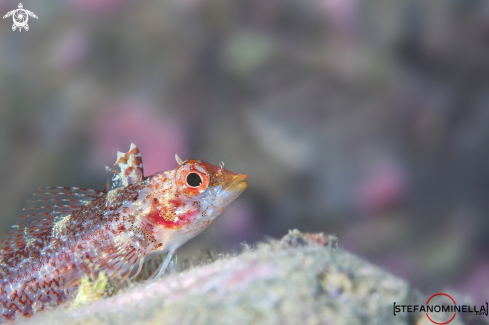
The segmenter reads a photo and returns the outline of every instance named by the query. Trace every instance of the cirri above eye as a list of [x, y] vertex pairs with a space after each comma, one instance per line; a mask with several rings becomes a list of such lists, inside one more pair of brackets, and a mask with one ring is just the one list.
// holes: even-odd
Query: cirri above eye
[[202, 179], [200, 175], [196, 173], [192, 172], [188, 174], [187, 177], [186, 181], [188, 186], [193, 187], [197, 187], [201, 185], [202, 183]]

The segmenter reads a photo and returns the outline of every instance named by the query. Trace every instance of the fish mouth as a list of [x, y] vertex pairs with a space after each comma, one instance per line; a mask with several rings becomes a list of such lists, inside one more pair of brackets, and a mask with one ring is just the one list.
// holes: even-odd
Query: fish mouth
[[238, 175], [235, 175], [224, 189], [225, 191], [230, 192], [240, 193], [244, 191], [247, 187], [249, 182], [245, 181], [247, 179], [247, 175], [241, 174]]
[[228, 178], [226, 183], [222, 185], [222, 190], [214, 199], [215, 208], [218, 209], [219, 213], [233, 201], [246, 189], [248, 185], [247, 179], [247, 175], [240, 174], [238, 175], [234, 175]]

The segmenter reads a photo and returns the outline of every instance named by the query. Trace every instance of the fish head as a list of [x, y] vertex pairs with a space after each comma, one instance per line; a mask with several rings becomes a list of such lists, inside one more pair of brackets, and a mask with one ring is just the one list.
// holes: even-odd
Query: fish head
[[246, 189], [248, 184], [246, 175], [242, 174], [236, 174], [221, 167], [217, 167], [208, 163], [203, 162], [196, 160], [189, 160], [180, 165], [176, 171], [175, 178], [176, 189], [190, 200], [195, 202], [199, 202], [201, 212], [206, 212], [201, 216], [204, 220], [211, 221], [216, 217], [235, 199]]
[[154, 204], [149, 215], [149, 220], [160, 227], [163, 236], [162, 240], [165, 244], [165, 250], [173, 250], [201, 232], [233, 201], [248, 187], [247, 175], [237, 174], [223, 168], [197, 160], [188, 160], [182, 163], [174, 170], [165, 172], [166, 178], [170, 183], [168, 190], [162, 191], [160, 195], [154, 199]]

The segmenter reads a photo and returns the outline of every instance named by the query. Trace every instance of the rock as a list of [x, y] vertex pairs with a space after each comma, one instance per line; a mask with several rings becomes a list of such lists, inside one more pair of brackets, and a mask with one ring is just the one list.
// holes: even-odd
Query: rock
[[[428, 324], [425, 314], [399, 313], [393, 316], [393, 304], [421, 304], [427, 299], [419, 292], [411, 288], [407, 282], [388, 273], [337, 247], [336, 237], [319, 234], [305, 234], [293, 229], [280, 240], [269, 240], [236, 256], [222, 257], [206, 265], [196, 267], [153, 281], [144, 282], [112, 297], [98, 300], [90, 304], [76, 308], [63, 308], [38, 314], [22, 323], [39, 325], [50, 324], [193, 324], [334, 324], [338, 325], [373, 324]], [[458, 317], [451, 324], [461, 324], [462, 317]]]

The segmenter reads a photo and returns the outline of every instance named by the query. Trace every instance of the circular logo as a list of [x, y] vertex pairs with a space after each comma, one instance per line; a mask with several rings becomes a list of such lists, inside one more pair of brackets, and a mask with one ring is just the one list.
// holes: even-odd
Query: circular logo
[[22, 27], [26, 25], [28, 20], [28, 15], [26, 11], [22, 9], [17, 9], [14, 14], [13, 16], [13, 20], [15, 24], [19, 27]]
[[[451, 323], [450, 322], [455, 318], [456, 314], [454, 311], [453, 315], [448, 321], [444, 322], [437, 322], [430, 318], [429, 314], [427, 312], [426, 315], [429, 320], [435, 324], [439, 324], [439, 325]], [[427, 300], [426, 304], [427, 306], [431, 299], [437, 296], [445, 296], [451, 299], [454, 305], [456, 305], [456, 303], [454, 299], [449, 295], [444, 293], [438, 293], [433, 295]]]

